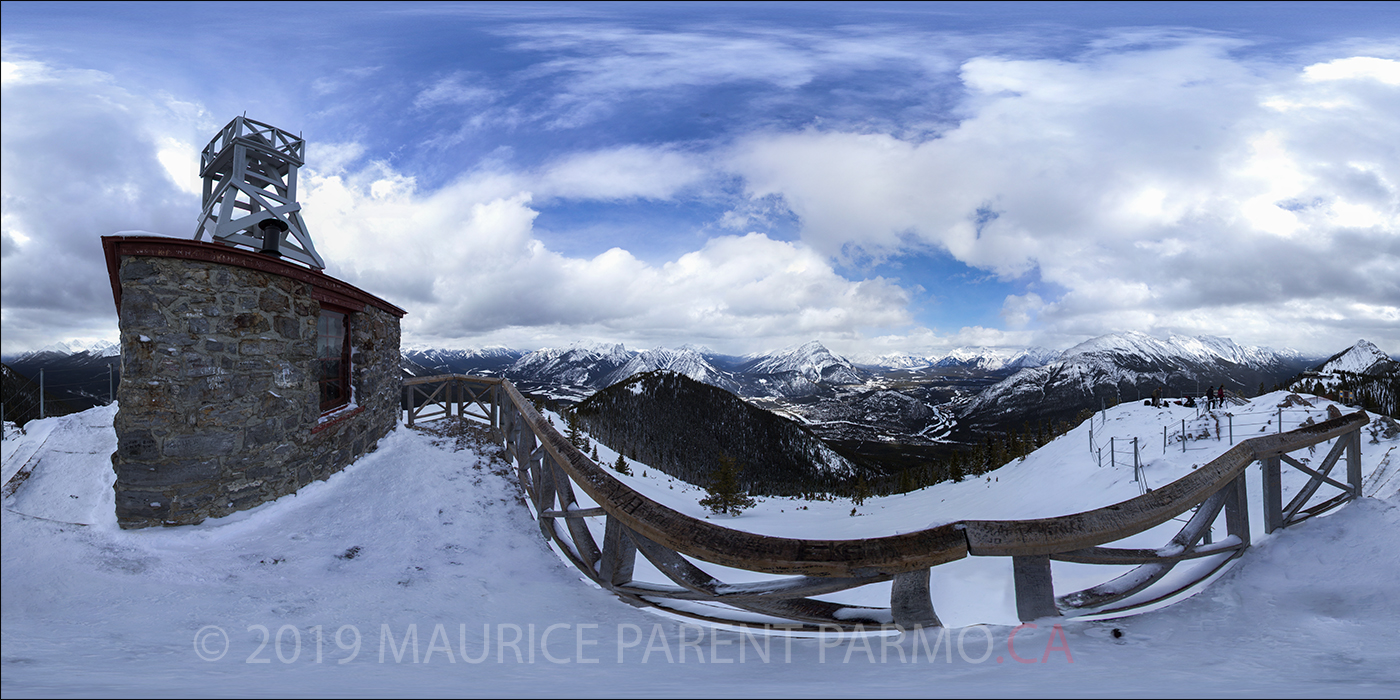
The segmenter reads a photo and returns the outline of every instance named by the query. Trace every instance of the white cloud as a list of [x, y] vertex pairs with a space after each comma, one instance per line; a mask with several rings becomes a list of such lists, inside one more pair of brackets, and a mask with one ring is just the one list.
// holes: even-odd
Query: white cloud
[[539, 175], [536, 189], [541, 195], [571, 198], [610, 200], [632, 198], [668, 199], [683, 188], [695, 184], [708, 174], [704, 164], [695, 156], [669, 149], [637, 146], [625, 146], [612, 149], [573, 154], [547, 165]]
[[535, 213], [529, 193], [508, 190], [513, 178], [484, 176], [463, 179], [437, 191], [419, 193], [413, 180], [378, 164], [355, 174], [306, 177], [305, 214], [330, 272], [409, 309], [405, 330], [416, 337], [490, 340], [507, 336], [528, 344], [543, 331], [651, 343], [703, 342], [735, 351], [820, 337], [853, 337], [865, 329], [905, 325], [909, 322], [907, 293], [883, 279], [853, 282], [838, 275], [824, 257], [804, 245], [772, 240], [760, 234], [714, 237], [700, 248], [661, 265], [646, 264], [618, 247], [589, 258], [572, 258], [552, 251], [531, 235]]
[[422, 109], [445, 105], [454, 105], [459, 106], [484, 104], [494, 100], [497, 94], [491, 89], [469, 83], [471, 75], [463, 73], [456, 73], [440, 79], [418, 93], [413, 102], [415, 108]]
[[1387, 85], [1400, 86], [1400, 61], [1389, 59], [1362, 56], [1338, 59], [1309, 66], [1303, 72], [1303, 80], [1314, 81], [1350, 80], [1367, 79], [1375, 80]]
[[[1243, 341], [1299, 344], [1332, 321], [1318, 309], [1360, 304], [1394, 310], [1400, 302], [1400, 164], [1393, 145], [1400, 142], [1400, 96], [1388, 83], [1393, 60], [1347, 58], [1291, 71], [1252, 67], [1225, 54], [1216, 43], [1185, 41], [1166, 48], [1094, 54], [1078, 61], [977, 58], [964, 63], [962, 75], [969, 92], [962, 122], [933, 139], [917, 141], [886, 134], [815, 130], [757, 134], [739, 141], [726, 156], [726, 165], [744, 176], [751, 198], [780, 197], [802, 221], [802, 239], [824, 254], [854, 262], [879, 260], [932, 245], [947, 250], [959, 260], [1012, 280], [1034, 270], [1038, 279], [1067, 290], [1038, 310], [1043, 334], [1185, 330], [1227, 335], [1247, 327]], [[1030, 296], [1008, 298], [1004, 313], [1011, 326], [1030, 321]], [[1400, 345], [1400, 328], [1380, 329], [1378, 342]], [[1213, 328], [1201, 321], [1203, 315], [1221, 319]]]
[[111, 75], [99, 71], [62, 69], [23, 59], [5, 62], [3, 89], [3, 124], [0, 129], [4, 165], [0, 177], [4, 206], [0, 229], [0, 285], [3, 289], [4, 350], [35, 348], [67, 337], [115, 337], [116, 317], [99, 237], [125, 230], [145, 230], [180, 236], [192, 235], [200, 201], [190, 188], [190, 155], [179, 152], [213, 129], [198, 106], [165, 98], [134, 95], [116, 84]]

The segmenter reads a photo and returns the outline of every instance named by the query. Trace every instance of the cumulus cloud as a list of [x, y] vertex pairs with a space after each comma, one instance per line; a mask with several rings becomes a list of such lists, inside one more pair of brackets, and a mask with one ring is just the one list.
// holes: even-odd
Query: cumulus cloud
[[590, 258], [571, 258], [550, 250], [532, 234], [531, 194], [502, 188], [502, 179], [470, 177], [433, 192], [419, 192], [413, 180], [380, 165], [352, 175], [312, 176], [306, 179], [306, 217], [325, 233], [316, 240], [333, 273], [411, 309], [405, 329], [422, 338], [483, 339], [510, 337], [512, 329], [574, 329], [577, 335], [602, 334], [613, 339], [680, 344], [699, 341], [734, 350], [753, 350], [753, 343], [790, 342], [816, 335], [851, 336], [867, 328], [908, 324], [908, 294], [894, 284], [880, 278], [854, 282], [839, 276], [825, 258], [807, 246], [753, 234], [713, 238], [698, 249], [658, 266], [645, 263], [617, 247]]
[[201, 134], [216, 129], [196, 105], [168, 98], [136, 96], [116, 84], [111, 75], [99, 71], [59, 69], [34, 60], [6, 60], [3, 72], [3, 125], [0, 129], [3, 171], [0, 175], [4, 207], [0, 230], [5, 352], [51, 343], [58, 328], [66, 337], [114, 337], [117, 322], [99, 237], [125, 230], [152, 231], [170, 235], [192, 234], [200, 199], [190, 190], [189, 153]]
[[[583, 337], [660, 344], [699, 342], [738, 351], [821, 337], [836, 347], [916, 351], [968, 345], [1071, 344], [1089, 335], [1122, 330], [1218, 334], [1323, 352], [1359, 334], [1391, 349], [1400, 345], [1400, 161], [1400, 64], [1392, 53], [1312, 47], [1309, 66], [1239, 55], [1243, 42], [1183, 30], [1105, 31], [1067, 50], [1028, 49], [1040, 35], [958, 35], [873, 27], [804, 30], [756, 24], [675, 28], [542, 22], [486, 29], [513, 37], [513, 72], [438, 62], [401, 90], [411, 120], [466, 114], [457, 133], [414, 132], [410, 144], [374, 143], [356, 126], [312, 146], [301, 193], [312, 235], [335, 273], [410, 309], [410, 334], [528, 346]], [[8, 54], [4, 67], [3, 279], [5, 348], [50, 342], [57, 322], [65, 336], [98, 336], [115, 325], [97, 236], [134, 229], [185, 237], [198, 210], [196, 151], [220, 125], [193, 99], [136, 93], [105, 72], [57, 68]], [[571, 202], [673, 201], [697, 212], [683, 231], [657, 231], [673, 252], [645, 261], [621, 247], [572, 256], [551, 249], [533, 231], [537, 214], [552, 206], [549, 236], [565, 235]], [[891, 268], [945, 254], [1006, 286], [999, 329], [993, 315], [959, 328], [921, 328], [910, 309], [923, 290], [879, 277], [852, 279], [878, 263]], [[322, 115], [334, 115], [374, 68], [300, 76]], [[458, 164], [442, 148], [488, 132], [501, 142]], [[951, 309], [964, 281], [910, 276]], [[523, 164], [513, 162], [513, 143], [547, 132], [550, 140]], [[711, 104], [731, 111], [699, 128], [680, 115]], [[625, 100], [651, 108], [666, 129], [637, 125], [652, 116], [619, 109]], [[426, 145], [443, 161], [430, 165], [405, 151]], [[608, 118], [607, 130], [549, 131]], [[801, 103], [812, 118], [769, 117]]]
[[[1187, 40], [1140, 50], [1092, 53], [1078, 60], [975, 58], [962, 65], [962, 79], [968, 91], [961, 123], [936, 138], [918, 141], [887, 134], [817, 130], [757, 134], [740, 141], [728, 154], [727, 165], [744, 176], [752, 198], [780, 197], [802, 221], [802, 240], [831, 257], [852, 261], [881, 260], [932, 245], [1008, 281], [1034, 275], [1067, 291], [1053, 299], [1009, 298], [1004, 313], [1012, 326], [1030, 321], [1033, 306], [1046, 335], [1127, 330], [1238, 333], [1255, 342], [1302, 343], [1331, 329], [1327, 309], [1362, 305], [1392, 316], [1400, 299], [1400, 162], [1392, 145], [1400, 142], [1400, 94], [1392, 83], [1398, 61], [1367, 57], [1344, 58], [1293, 70], [1262, 68], [1232, 58], [1218, 42]], [[1400, 331], [1379, 327], [1378, 337], [1398, 345]]]

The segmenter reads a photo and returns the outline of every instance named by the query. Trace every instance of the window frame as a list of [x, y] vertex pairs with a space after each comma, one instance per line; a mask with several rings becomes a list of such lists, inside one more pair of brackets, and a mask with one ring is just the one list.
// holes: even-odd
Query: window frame
[[[341, 410], [353, 403], [354, 396], [351, 367], [351, 338], [354, 314], [350, 309], [334, 304], [322, 302], [318, 311], [315, 341], [316, 345], [315, 358], [319, 415], [323, 417]], [[343, 317], [341, 350], [339, 360], [339, 377], [328, 379], [322, 375], [321, 362], [332, 358], [321, 356], [321, 320], [327, 311]], [[341, 397], [328, 402], [324, 398], [327, 381], [339, 381], [343, 389]]]

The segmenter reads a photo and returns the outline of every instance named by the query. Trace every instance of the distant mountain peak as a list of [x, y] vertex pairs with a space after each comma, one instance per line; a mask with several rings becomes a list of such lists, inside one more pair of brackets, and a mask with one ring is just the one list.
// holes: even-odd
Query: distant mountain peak
[[1360, 339], [1353, 346], [1333, 356], [1316, 368], [1319, 373], [1329, 373], [1342, 371], [1360, 374], [1366, 373], [1378, 364], [1387, 363], [1391, 361], [1388, 355], [1375, 345], [1364, 339]]
[[120, 355], [120, 345], [114, 341], [102, 339], [93, 340], [73, 339], [47, 345], [37, 350], [19, 355], [21, 359], [33, 358], [46, 353], [61, 357], [66, 357], [86, 352], [94, 358], [107, 357], [116, 357]]

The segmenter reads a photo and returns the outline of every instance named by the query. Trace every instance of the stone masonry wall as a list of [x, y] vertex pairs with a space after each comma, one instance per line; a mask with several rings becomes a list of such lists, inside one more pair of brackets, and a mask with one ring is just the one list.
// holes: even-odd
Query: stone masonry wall
[[117, 517], [122, 528], [194, 523], [265, 503], [332, 474], [377, 447], [377, 441], [395, 427], [400, 414], [399, 317], [368, 304], [351, 316], [352, 405], [322, 418], [313, 361], [319, 305], [308, 282], [245, 267], [170, 257], [122, 256], [119, 269], [122, 370], [115, 423], [119, 448], [113, 455]]

